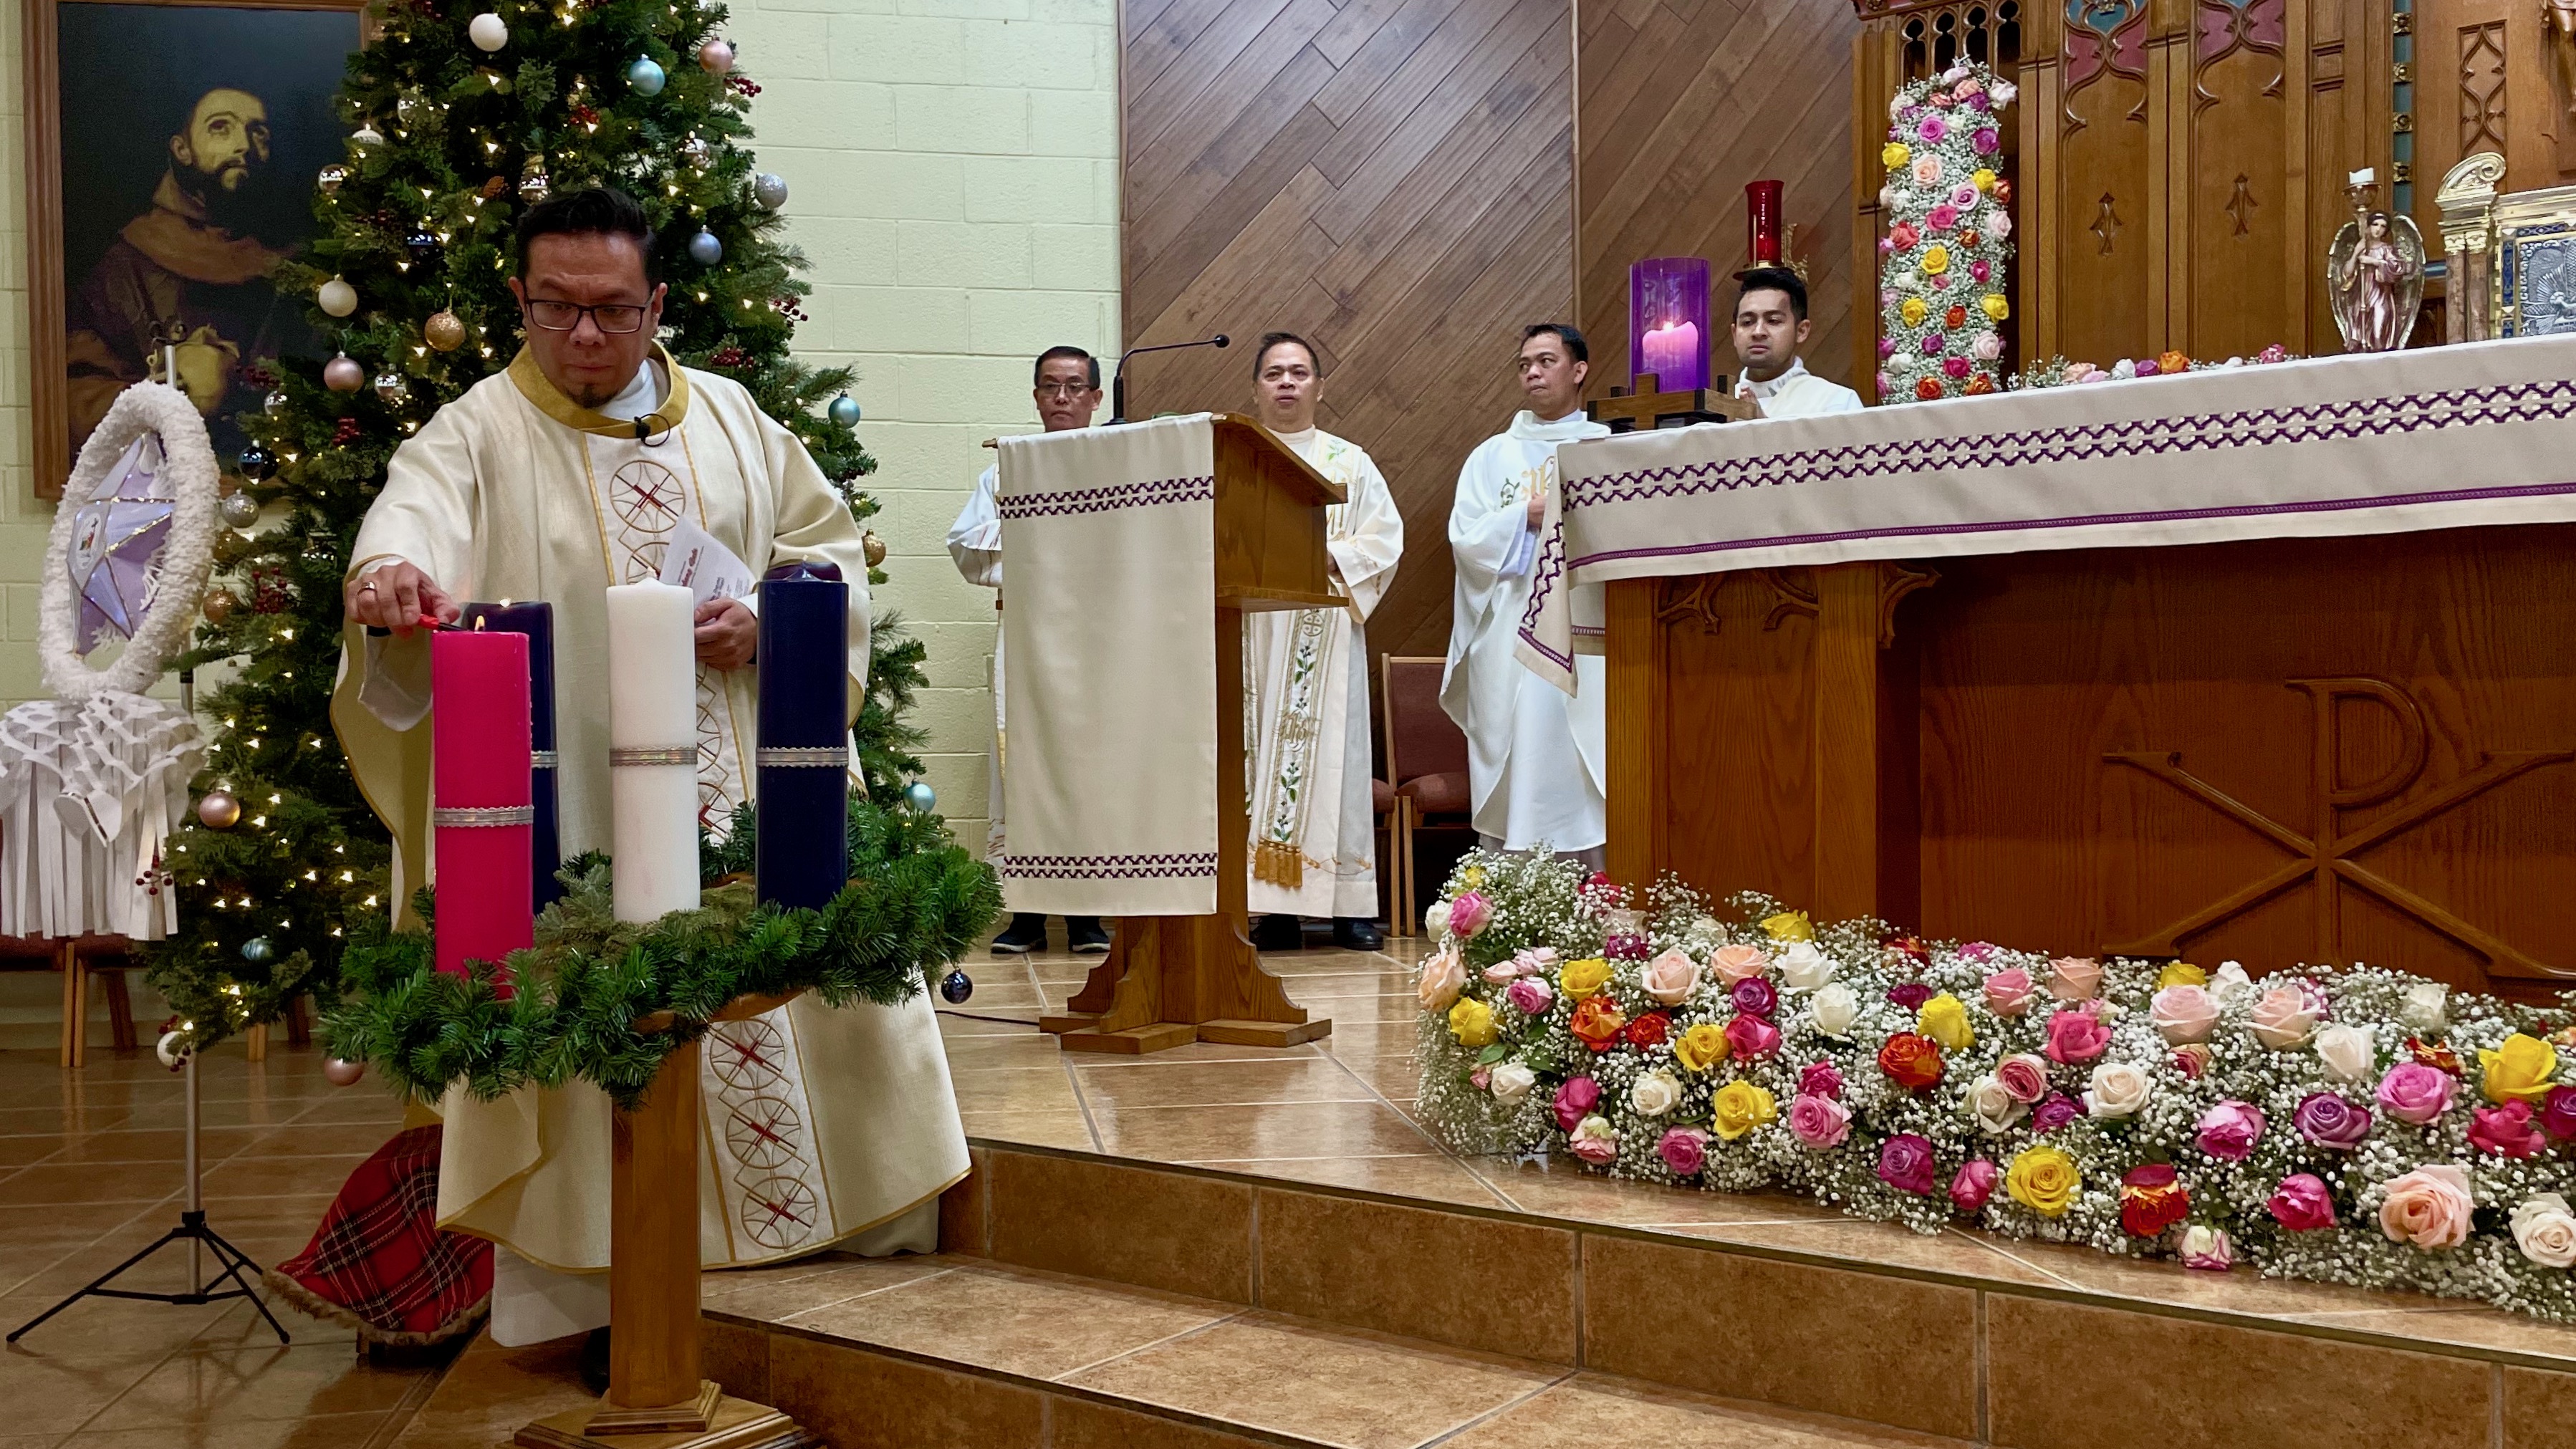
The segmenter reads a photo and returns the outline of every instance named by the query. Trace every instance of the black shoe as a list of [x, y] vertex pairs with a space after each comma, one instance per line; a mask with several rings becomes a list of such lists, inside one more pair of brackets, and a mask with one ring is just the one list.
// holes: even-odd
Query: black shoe
[[1342, 949], [1372, 952], [1380, 950], [1383, 945], [1383, 937], [1377, 923], [1365, 918], [1336, 918], [1334, 924], [1334, 941]]
[[1258, 952], [1292, 952], [1304, 949], [1302, 921], [1293, 914], [1273, 913], [1263, 917], [1255, 924], [1252, 934], [1252, 943]]
[[994, 939], [990, 949], [995, 955], [1026, 954], [1045, 951], [1047, 944], [1045, 917], [1039, 914], [1016, 913], [1008, 929]]
[[579, 1363], [579, 1374], [586, 1389], [595, 1394], [604, 1395], [610, 1386], [610, 1328], [603, 1327], [591, 1331], [584, 1342]]
[[1107, 954], [1111, 948], [1111, 938], [1097, 917], [1073, 917], [1066, 918], [1069, 951], [1075, 954]]

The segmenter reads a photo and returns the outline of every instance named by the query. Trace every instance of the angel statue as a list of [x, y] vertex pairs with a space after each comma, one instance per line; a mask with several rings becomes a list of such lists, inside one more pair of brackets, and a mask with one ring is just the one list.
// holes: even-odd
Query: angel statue
[[2413, 330], [2422, 298], [2426, 254], [2420, 231], [2410, 216], [2357, 206], [2354, 221], [2340, 229], [2329, 251], [2328, 280], [2336, 320], [2348, 352], [2379, 352], [2402, 349]]

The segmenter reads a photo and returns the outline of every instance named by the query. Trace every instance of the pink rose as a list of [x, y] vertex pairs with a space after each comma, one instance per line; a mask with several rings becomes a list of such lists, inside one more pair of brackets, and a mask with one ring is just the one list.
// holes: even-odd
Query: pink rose
[[2013, 224], [2008, 213], [2000, 208], [1988, 211], [1983, 220], [1983, 230], [1990, 239], [2000, 241], [2010, 234]]
[[2010, 1017], [2022, 1015], [2027, 1011], [2035, 996], [2035, 986], [2030, 972], [2024, 968], [2016, 966], [1987, 975], [1983, 984], [1984, 998], [1989, 1011], [1999, 1016]]
[[1788, 1115], [1789, 1128], [1800, 1143], [1811, 1149], [1821, 1150], [1840, 1145], [1848, 1137], [1851, 1112], [1842, 1103], [1825, 1097], [1801, 1094], [1793, 1099]]
[[[1953, 187], [1948, 199], [1951, 206], [1958, 211], [1972, 210], [1979, 203], [1980, 195], [1973, 182], [1962, 182]], [[1966, 956], [1966, 949], [1962, 948], [1961, 955]]]
[[2207, 1041], [2220, 1018], [2221, 1010], [2216, 1000], [2201, 986], [2184, 984], [2165, 988], [2155, 993], [2150, 1006], [2150, 1020], [2168, 1043], [2177, 1045]]
[[1973, 280], [1980, 284], [1990, 282], [1992, 275], [1992, 265], [1987, 261], [1981, 258], [1971, 262], [1969, 270]]
[[1920, 239], [1920, 231], [1910, 222], [1900, 221], [1892, 225], [1888, 239], [1896, 250], [1910, 250]]
[[1877, 246], [1879, 251], [1882, 255], [1892, 254], [1896, 249], [1896, 244], [1893, 237], [1883, 237], [1878, 240]]
[[2392, 1066], [2376, 1086], [2374, 1097], [2381, 1107], [2397, 1119], [2418, 1125], [2430, 1124], [2451, 1107], [2455, 1085], [2451, 1076], [2437, 1068], [2419, 1062], [2407, 1061]]
[[1474, 937], [1490, 922], [1492, 914], [1490, 902], [1482, 893], [1469, 889], [1450, 899], [1447, 929], [1455, 936], [1462, 939]]
[[1669, 948], [1646, 963], [1640, 973], [1640, 985], [1645, 994], [1663, 1005], [1678, 1005], [1687, 998], [1697, 981], [1699, 974], [1698, 966], [1678, 947]]
[[1729, 984], [1742, 980], [1763, 976], [1771, 965], [1769, 956], [1757, 947], [1744, 944], [1731, 944], [1719, 948], [1712, 954], [1709, 970], [1718, 979]]
[[1896, 340], [1891, 336], [1882, 336], [1879, 340], [1877, 345], [1879, 359], [1884, 360], [1892, 356], [1896, 347]]
[[1678, 1127], [1667, 1130], [1657, 1144], [1657, 1151], [1669, 1170], [1677, 1177], [1688, 1177], [1701, 1172], [1705, 1161], [1705, 1148], [1710, 1136], [1707, 1132], [1696, 1128]]
[[1997, 1064], [1994, 1074], [1999, 1083], [2013, 1100], [2025, 1104], [2036, 1103], [2048, 1093], [2048, 1062], [2034, 1055], [2023, 1053], [2006, 1057]]
[[2284, 985], [2267, 990], [2250, 1010], [2249, 1021], [2254, 1034], [2263, 1045], [2274, 1050], [2287, 1050], [2305, 1044], [2313, 1034], [2321, 1013], [2321, 1005], [2304, 985]]
[[1947, 345], [1947, 338], [1942, 332], [1935, 331], [1925, 334], [1921, 342], [1921, 350], [1928, 355], [1941, 353]]
[[1973, 370], [1968, 358], [1953, 356], [1944, 360], [1941, 367], [1945, 374], [1955, 380], [1965, 380]]
[[1802, 1068], [1799, 1076], [1798, 1091], [1801, 1095], [1811, 1095], [1832, 1099], [1840, 1099], [1844, 1084], [1838, 1068], [1830, 1061], [1819, 1061]]
[[1974, 150], [1981, 155], [1992, 155], [1999, 149], [1999, 131], [1992, 127], [1979, 128], [1974, 134], [1972, 141]]
[[1990, 331], [1977, 334], [1972, 345], [1972, 354], [1981, 361], [1993, 361], [2001, 359], [2002, 343], [1998, 334]]
[[1973, 1216], [1983, 1209], [2001, 1175], [1999, 1169], [1990, 1161], [1980, 1158], [1965, 1162], [1951, 1181], [1948, 1194], [1955, 1209], [1963, 1215]]
[[1417, 996], [1424, 1012], [1445, 1012], [1461, 996], [1467, 979], [1466, 970], [1458, 952], [1444, 949], [1424, 962], [1417, 983]]
[[1948, 128], [1946, 123], [1938, 114], [1925, 116], [1918, 128], [1917, 133], [1921, 140], [1927, 143], [1938, 144], [1946, 138]]
[[2044, 1053], [2051, 1061], [2072, 1065], [2091, 1062], [2104, 1054], [2112, 1039], [2112, 1029], [2087, 1011], [2070, 1008], [2059, 1010], [2049, 1018]]
[[1770, 1021], [1748, 1014], [1741, 1014], [1729, 1021], [1724, 1033], [1736, 1058], [1747, 1061], [1770, 1055], [1779, 1049], [1783, 1034]]
[[2553, 1137], [2563, 1141], [2576, 1135], [2576, 1087], [2558, 1086], [2550, 1089], [2544, 1101], [2541, 1114], [2542, 1127]]
[[1933, 1144], [1918, 1134], [1891, 1135], [1882, 1148], [1876, 1174], [1880, 1179], [1898, 1190], [1926, 1197], [1934, 1191], [1936, 1169]]
[[2141, 359], [2135, 365], [2135, 376], [2142, 377], [2151, 377], [2159, 374], [2160, 368], [2159, 364], [2153, 359]]
[[2474, 1207], [2468, 1174], [2457, 1165], [2439, 1164], [2419, 1168], [2389, 1182], [2379, 1213], [2380, 1225], [2387, 1238], [2430, 1251], [2456, 1247], [2467, 1239]]
[[1601, 1093], [1597, 1082], [1586, 1076], [1578, 1076], [1569, 1079], [1558, 1088], [1553, 1101], [1554, 1115], [1561, 1129], [1570, 1132], [1598, 1105]]
[[2061, 1001], [2088, 1001], [2098, 995], [2102, 978], [2102, 966], [2091, 958], [2060, 957], [2049, 962], [2048, 988], [2050, 995]]
[[2522, 1100], [2511, 1100], [2499, 1106], [2474, 1108], [2472, 1113], [2473, 1121], [2467, 1135], [2469, 1142], [2484, 1153], [2512, 1158], [2534, 1157], [2547, 1148], [2548, 1140], [2535, 1122], [2530, 1103]]
[[1514, 980], [1506, 990], [1505, 996], [1510, 1005], [1527, 1016], [1538, 1016], [1547, 1012], [1553, 1003], [1554, 995], [1553, 989], [1543, 977], [1530, 976]]
[[1618, 1142], [1615, 1129], [1601, 1116], [1587, 1116], [1580, 1121], [1570, 1134], [1569, 1150], [1581, 1161], [1594, 1166], [1606, 1166], [1615, 1161], [1618, 1153]]
[[1880, 295], [1880, 303], [1882, 307], [1894, 307], [1898, 305], [1901, 299], [1901, 295], [1895, 288], [1882, 288]]
[[1483, 1091], [1490, 1087], [1491, 1077], [1491, 1070], [1489, 1066], [1479, 1065], [1470, 1072], [1469, 1077], [1470, 1084], [1478, 1090]]
[[1486, 967], [1480, 974], [1487, 983], [1498, 984], [1508, 983], [1524, 974], [1516, 960], [1506, 960]]
[[1893, 393], [1894, 389], [1892, 381], [1886, 372], [1882, 371], [1875, 375], [1876, 392], [1883, 399], [1888, 397]]
[[2206, 1155], [2231, 1161], [2242, 1161], [2248, 1156], [2266, 1126], [2264, 1114], [2252, 1104], [2227, 1099], [2214, 1105], [2201, 1115], [2196, 1125], [2196, 1145]]
[[2321, 1178], [2303, 1173], [2286, 1177], [2265, 1204], [2271, 1215], [2287, 1229], [2297, 1232], [2314, 1231], [2335, 1227], [2336, 1211], [2330, 1190]]
[[2072, 1097], [2064, 1093], [2055, 1093], [2039, 1103], [2032, 1114], [2033, 1132], [2043, 1134], [2053, 1131], [2085, 1115], [2083, 1107]]
[[1931, 208], [1926, 217], [1927, 224], [1932, 230], [1945, 232], [1955, 227], [1959, 218], [1958, 209], [1944, 202]]
[[2233, 1245], [2224, 1229], [2193, 1224], [2185, 1230], [2177, 1252], [2183, 1268], [2204, 1271], [2227, 1272], [2234, 1266]]

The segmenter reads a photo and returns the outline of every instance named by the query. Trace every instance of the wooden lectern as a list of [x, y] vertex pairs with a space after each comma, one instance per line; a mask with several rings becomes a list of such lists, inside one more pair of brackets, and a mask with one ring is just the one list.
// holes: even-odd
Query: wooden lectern
[[1068, 1050], [1139, 1054], [1200, 1040], [1284, 1047], [1328, 1035], [1330, 1020], [1311, 1020], [1261, 964], [1248, 938], [1248, 806], [1241, 783], [1245, 780], [1243, 613], [1257, 611], [1347, 607], [1330, 582], [1324, 506], [1344, 502], [1342, 491], [1250, 418], [1222, 413], [1214, 419], [1216, 711], [1218, 790], [1217, 910], [1202, 916], [1121, 916], [1111, 951], [1061, 1013], [1044, 1016], [1039, 1024]]

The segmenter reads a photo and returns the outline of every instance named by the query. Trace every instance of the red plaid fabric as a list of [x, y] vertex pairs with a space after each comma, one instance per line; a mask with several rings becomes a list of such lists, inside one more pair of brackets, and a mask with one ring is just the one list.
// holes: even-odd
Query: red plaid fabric
[[339, 1191], [307, 1249], [265, 1276], [307, 1311], [355, 1325], [367, 1341], [416, 1344], [436, 1342], [474, 1328], [488, 1309], [493, 1279], [492, 1246], [485, 1240], [436, 1228], [441, 1127], [431, 1124], [400, 1132], [359, 1166]]

